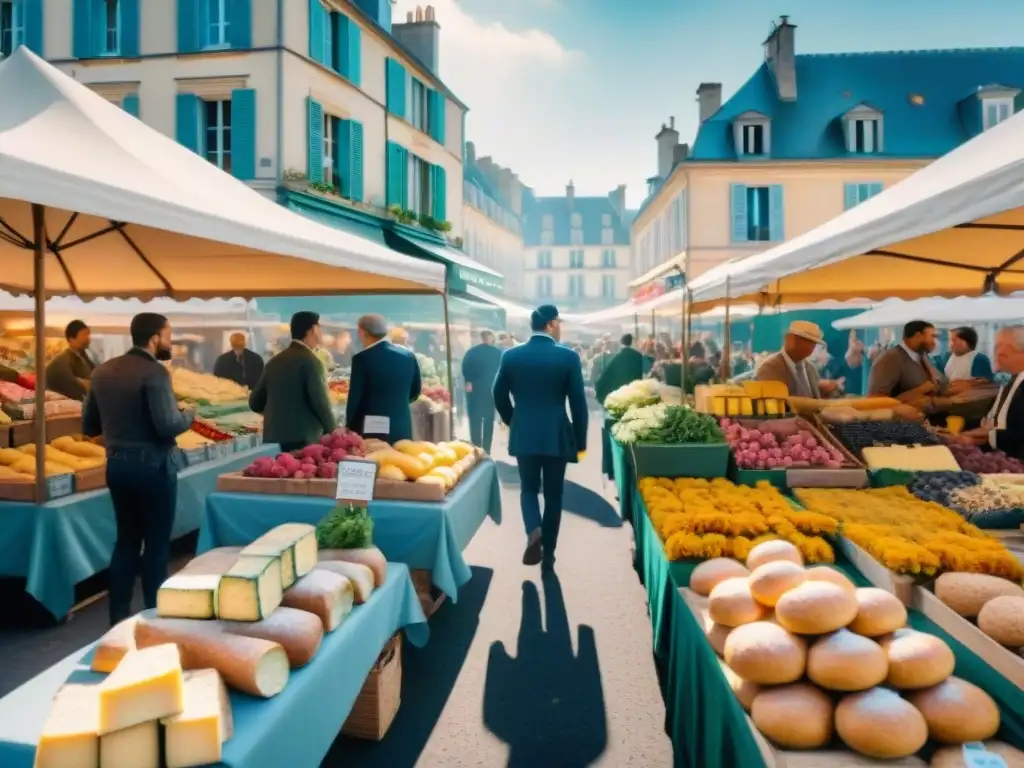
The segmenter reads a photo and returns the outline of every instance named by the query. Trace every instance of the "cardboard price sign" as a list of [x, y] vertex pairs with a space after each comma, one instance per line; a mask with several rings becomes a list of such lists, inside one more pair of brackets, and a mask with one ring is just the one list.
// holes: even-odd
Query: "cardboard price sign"
[[1007, 768], [1007, 763], [998, 755], [986, 751], [984, 745], [980, 743], [968, 743], [963, 745], [963, 755], [965, 768]]
[[338, 463], [337, 470], [336, 499], [351, 502], [365, 506], [372, 500], [378, 469], [378, 465], [374, 462], [360, 459], [348, 458]]

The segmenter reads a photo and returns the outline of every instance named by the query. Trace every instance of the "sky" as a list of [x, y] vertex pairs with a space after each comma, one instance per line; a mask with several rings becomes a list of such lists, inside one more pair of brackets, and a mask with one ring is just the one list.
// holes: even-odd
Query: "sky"
[[604, 195], [620, 184], [627, 184], [627, 205], [638, 208], [646, 192], [645, 179], [656, 172], [656, 132], [674, 115], [681, 142], [692, 142], [697, 129], [696, 87], [702, 82], [722, 82], [724, 100], [740, 87], [764, 60], [761, 44], [781, 12], [796, 25], [796, 53], [844, 52], [1024, 45], [1024, 2], [1013, 0], [860, 0], [844, 3], [833, 0], [623, 0], [395, 0], [393, 19], [399, 21], [418, 5], [434, 4], [440, 31], [439, 76], [468, 107], [467, 138], [475, 143], [477, 153], [511, 169], [540, 195], [562, 195], [571, 179], [578, 195]]

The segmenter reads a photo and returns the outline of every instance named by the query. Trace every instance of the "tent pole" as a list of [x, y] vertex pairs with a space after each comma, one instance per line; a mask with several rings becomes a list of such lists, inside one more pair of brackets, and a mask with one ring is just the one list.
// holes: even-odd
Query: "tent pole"
[[450, 398], [449, 413], [449, 439], [455, 439], [454, 414], [455, 403], [454, 390], [454, 380], [452, 360], [451, 330], [449, 313], [448, 292], [448, 280], [446, 273], [445, 284], [445, 290], [442, 295], [444, 316], [446, 359], [448, 374], [447, 378], [448, 382], [448, 390]]
[[639, 336], [638, 313], [634, 313], [634, 339], [639, 346], [640, 341]]
[[682, 302], [681, 329], [681, 374], [680, 385], [682, 390], [684, 403], [686, 392], [685, 388], [689, 371], [688, 352], [691, 344], [689, 322], [689, 314], [691, 310], [690, 304], [692, 299], [690, 290], [688, 287], [684, 290]]
[[46, 381], [45, 371], [46, 365], [45, 351], [46, 347], [45, 302], [46, 298], [45, 265], [46, 240], [45, 229], [45, 207], [38, 204], [32, 204], [31, 208], [33, 225], [34, 269], [35, 370], [36, 383], [35, 400], [35, 422], [34, 437], [36, 448], [36, 499], [39, 504], [46, 503], [46, 420], [45, 403]]
[[656, 337], [656, 314], [654, 309], [652, 309], [651, 314], [651, 336], [652, 338]]
[[730, 278], [727, 274], [726, 280], [725, 315], [724, 319], [725, 323], [723, 333], [723, 343], [721, 373], [723, 380], [728, 380], [731, 370], [731, 329], [730, 306]]

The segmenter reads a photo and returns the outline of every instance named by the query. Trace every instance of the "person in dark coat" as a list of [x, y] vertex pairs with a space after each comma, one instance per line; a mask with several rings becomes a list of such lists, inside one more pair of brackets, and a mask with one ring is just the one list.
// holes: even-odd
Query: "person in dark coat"
[[387, 326], [384, 318], [378, 315], [365, 315], [358, 320], [358, 335], [364, 348], [353, 356], [349, 391], [346, 412], [346, 423], [348, 428], [366, 437], [376, 437], [392, 444], [400, 440], [412, 438], [412, 420], [410, 405], [421, 395], [421, 379], [418, 362], [413, 351], [392, 344], [387, 338]]
[[195, 413], [179, 409], [171, 384], [170, 372], [160, 363], [171, 359], [171, 330], [166, 317], [151, 312], [134, 316], [130, 330], [133, 346], [126, 354], [99, 365], [92, 374], [91, 389], [83, 406], [83, 433], [88, 437], [103, 436], [107, 454], [106, 479], [115, 515], [116, 539], [109, 567], [109, 607], [111, 626], [132, 615], [131, 602], [136, 576], [141, 574], [144, 608], [156, 608], [157, 591], [168, 575], [170, 543], [176, 507], [178, 471], [176, 437], [190, 428]]
[[466, 400], [471, 442], [490, 454], [491, 449], [495, 416], [495, 405], [493, 395], [493, 388], [503, 351], [497, 347], [494, 333], [485, 329], [481, 334], [481, 343], [470, 348], [466, 353], [462, 362], [462, 373], [465, 384]]
[[317, 442], [321, 436], [334, 430], [335, 422], [320, 361], [314, 351], [321, 343], [320, 317], [316, 312], [300, 311], [293, 315], [290, 322], [291, 344], [268, 361], [257, 385], [250, 393], [249, 405], [252, 410], [264, 416], [263, 438], [266, 443], [279, 443], [283, 452], [296, 450]]
[[90, 328], [82, 320], [73, 320], [65, 328], [66, 349], [54, 357], [46, 367], [46, 388], [73, 400], [84, 401], [89, 389], [91, 377], [96, 367], [95, 363], [87, 354], [91, 339]]
[[605, 364], [595, 385], [595, 394], [599, 403], [603, 405], [605, 398], [613, 391], [632, 382], [643, 378], [646, 370], [650, 370], [652, 361], [633, 348], [633, 336], [627, 333], [620, 338], [621, 349]]
[[1024, 382], [1024, 324], [1001, 328], [995, 336], [995, 358], [998, 370], [1011, 376], [1010, 381], [1001, 387], [992, 407], [981, 427], [963, 433], [956, 437], [960, 442], [977, 445], [986, 449], [1000, 450], [1017, 459], [1024, 460]]
[[[517, 459], [521, 489], [521, 506], [527, 537], [523, 563], [529, 565], [540, 563], [547, 569], [552, 568], [561, 518], [564, 480], [567, 464], [577, 462], [587, 448], [588, 410], [579, 356], [572, 350], [559, 344], [560, 324], [557, 307], [543, 304], [530, 315], [533, 334], [527, 343], [506, 351], [502, 356], [493, 391], [495, 406], [503, 422], [510, 427], [509, 454]], [[538, 498], [543, 488], [544, 510], [542, 516]], [[567, 401], [571, 418], [566, 412]]]
[[218, 357], [215, 362], [213, 369], [214, 376], [232, 381], [251, 390], [255, 389], [258, 385], [264, 369], [264, 361], [260, 355], [246, 346], [246, 336], [242, 333], [233, 333], [230, 338], [231, 349]]

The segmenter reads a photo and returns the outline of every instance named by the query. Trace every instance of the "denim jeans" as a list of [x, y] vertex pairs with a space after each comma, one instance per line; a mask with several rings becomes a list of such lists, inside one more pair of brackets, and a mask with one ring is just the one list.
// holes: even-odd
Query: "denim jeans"
[[[564, 481], [568, 462], [564, 459], [555, 457], [529, 456], [518, 456], [517, 461], [520, 479], [521, 509], [527, 535], [537, 528], [541, 528], [544, 553], [545, 558], [553, 557], [557, 541], [562, 513]], [[542, 515], [538, 496], [543, 491], [544, 506]]]
[[480, 447], [489, 454], [491, 450], [496, 412], [493, 398], [488, 395], [467, 394], [466, 399], [467, 412], [469, 423], [470, 438], [473, 445]]
[[177, 498], [177, 466], [173, 455], [164, 450], [144, 449], [112, 449], [108, 456], [106, 475], [114, 509], [117, 533], [109, 570], [109, 606], [111, 624], [117, 623], [133, 614], [131, 605], [136, 577], [141, 575], [144, 607], [155, 608], [158, 588], [168, 576], [170, 543]]

